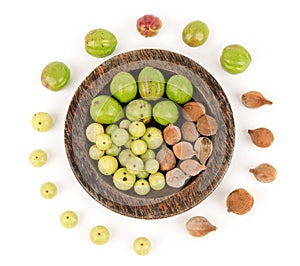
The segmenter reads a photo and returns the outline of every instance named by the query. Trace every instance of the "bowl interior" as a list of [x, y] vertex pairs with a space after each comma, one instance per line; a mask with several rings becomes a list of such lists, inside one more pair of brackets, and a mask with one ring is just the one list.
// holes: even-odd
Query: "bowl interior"
[[[75, 176], [84, 189], [97, 201], [111, 210], [130, 217], [149, 219], [164, 218], [181, 213], [193, 207], [202, 201], [215, 189], [222, 179], [230, 163], [234, 147], [235, 134], [234, 123], [231, 107], [223, 90], [213, 76], [197, 63], [182, 55], [168, 51], [153, 49], [144, 49], [132, 51], [115, 56], [100, 65], [92, 71], [80, 85], [73, 97], [68, 110], [65, 123], [65, 145], [68, 159]], [[163, 190], [158, 191], [152, 190], [146, 196], [139, 196], [131, 190], [127, 191], [119, 191], [113, 184], [111, 176], [102, 175], [98, 170], [97, 161], [90, 159], [88, 152], [90, 145], [85, 135], [85, 129], [92, 121], [89, 111], [92, 99], [99, 95], [110, 95], [109, 85], [113, 77], [119, 72], [123, 71], [130, 72], [136, 79], [140, 71], [147, 65], [158, 69], [163, 73], [166, 81], [174, 74], [180, 74], [186, 77], [192, 82], [194, 89], [193, 100], [202, 103], [206, 109], [206, 113], [214, 117], [219, 127], [217, 133], [211, 137], [214, 149], [206, 165], [207, 169], [191, 179], [182, 188], [177, 189], [166, 186]], [[153, 126], [164, 128], [152, 120]], [[180, 126], [181, 120], [176, 123]]]

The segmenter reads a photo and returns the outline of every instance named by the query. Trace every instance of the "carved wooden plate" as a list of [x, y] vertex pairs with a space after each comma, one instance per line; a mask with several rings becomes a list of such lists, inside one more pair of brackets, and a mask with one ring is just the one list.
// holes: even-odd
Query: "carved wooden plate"
[[[180, 54], [164, 50], [152, 49], [142, 49], [119, 54], [106, 61], [93, 70], [80, 85], [73, 97], [66, 116], [64, 133], [66, 153], [71, 167], [76, 178], [89, 195], [104, 206], [118, 213], [131, 217], [146, 219], [153, 219], [169, 217], [187, 211], [201, 202], [210, 195], [219, 184], [226, 172], [231, 160], [234, 148], [235, 136], [235, 129], [232, 111], [226, 95], [214, 77], [196, 62]], [[90, 145], [85, 136], [85, 129], [92, 121], [89, 111], [91, 102], [94, 97], [103, 94], [109, 95], [109, 85], [114, 75], [121, 71], [131, 72], [136, 78], [138, 74], [145, 66], [151, 66], [162, 71], [167, 81], [172, 74], [180, 74], [188, 78], [192, 83], [194, 87], [193, 100], [201, 102], [206, 108], [206, 112], [215, 118], [219, 127], [217, 133], [211, 137], [214, 149], [206, 165], [207, 169], [191, 179], [181, 189], [175, 189], [167, 186], [160, 191], [152, 191], [145, 196], [140, 196], [132, 191], [119, 191], [113, 184], [111, 176], [102, 175], [97, 168], [97, 162], [90, 159], [88, 152]]]

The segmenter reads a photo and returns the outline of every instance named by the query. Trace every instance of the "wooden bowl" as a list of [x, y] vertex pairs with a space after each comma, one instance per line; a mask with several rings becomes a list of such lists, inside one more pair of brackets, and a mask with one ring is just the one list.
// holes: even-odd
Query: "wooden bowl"
[[[219, 184], [227, 170], [233, 153], [235, 137], [235, 129], [232, 111], [226, 95], [214, 77], [201, 66], [192, 60], [182, 55], [170, 51], [153, 49], [142, 49], [119, 54], [106, 61], [93, 70], [80, 85], [73, 97], [66, 116], [64, 133], [66, 153], [70, 164], [76, 178], [90, 196], [109, 209], [126, 216], [145, 219], [153, 219], [169, 217], [185, 212], [198, 204], [211, 194]], [[132, 191], [124, 192], [114, 187], [111, 176], [105, 176], [100, 173], [97, 167], [97, 162], [89, 159], [88, 150], [91, 144], [86, 140], [85, 131], [88, 124], [92, 122], [89, 112], [91, 102], [93, 98], [100, 94], [109, 94], [109, 83], [116, 74], [121, 71], [131, 72], [136, 78], [141, 68], [150, 66], [160, 69], [164, 74], [167, 82], [169, 75], [180, 74], [188, 78], [194, 86], [193, 100], [198, 101], [205, 105], [207, 112], [216, 119], [219, 127], [217, 134], [211, 137], [214, 147], [213, 152], [206, 165], [207, 169], [191, 179], [181, 190], [167, 187], [160, 191], [152, 191], [145, 196], [139, 196]]]

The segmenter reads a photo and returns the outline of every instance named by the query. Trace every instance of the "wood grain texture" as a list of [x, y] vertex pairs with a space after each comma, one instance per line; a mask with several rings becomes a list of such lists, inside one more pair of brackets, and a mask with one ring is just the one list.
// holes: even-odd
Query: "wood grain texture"
[[[231, 160], [234, 148], [235, 136], [235, 129], [232, 111], [226, 95], [214, 77], [196, 62], [182, 55], [170, 51], [153, 49], [144, 49], [123, 53], [109, 59], [92, 71], [80, 85], [73, 97], [66, 116], [64, 133], [66, 153], [75, 176], [87, 193], [104, 206], [120, 214], [132, 217], [146, 219], [153, 219], [164, 218], [182, 213], [194, 207], [211, 194], [221, 181], [226, 172]], [[212, 137], [214, 148], [213, 152], [207, 164], [207, 169], [192, 179], [181, 189], [166, 188], [159, 192], [153, 191], [146, 196], [139, 196], [131, 192], [121, 192], [112, 185], [112, 176], [105, 176], [100, 173], [95, 162], [88, 157], [88, 150], [90, 145], [85, 136], [85, 127], [92, 122], [89, 113], [91, 100], [98, 95], [109, 94], [108, 86], [114, 75], [121, 71], [126, 71], [136, 75], [145, 66], [151, 66], [172, 74], [180, 74], [188, 78], [192, 83], [194, 87], [193, 99], [204, 104], [208, 113], [216, 119], [219, 127], [217, 134]]]

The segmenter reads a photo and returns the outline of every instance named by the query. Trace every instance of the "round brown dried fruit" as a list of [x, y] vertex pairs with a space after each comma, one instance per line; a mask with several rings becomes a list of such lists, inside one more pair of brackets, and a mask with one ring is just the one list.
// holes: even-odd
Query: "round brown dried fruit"
[[199, 134], [196, 127], [195, 123], [188, 121], [187, 121], [182, 124], [181, 129], [183, 139], [188, 140], [186, 141], [194, 142], [199, 136]]
[[231, 192], [228, 196], [226, 200], [227, 210], [228, 212], [232, 212], [239, 215], [242, 215], [250, 211], [253, 205], [254, 201], [253, 197], [252, 196], [249, 192], [242, 188], [240, 188]]
[[264, 97], [260, 92], [254, 91], [250, 91], [245, 93], [244, 93], [241, 98], [242, 103], [247, 107], [250, 108], [257, 108], [267, 104], [268, 105], [272, 105], [272, 101], [269, 100]]
[[190, 177], [183, 172], [183, 171], [178, 168], [174, 168], [166, 173], [166, 183], [171, 187], [176, 188], [180, 188], [187, 182]]
[[204, 114], [197, 120], [197, 125], [196, 125], [198, 132], [202, 135], [207, 136], [215, 135], [218, 129], [218, 125], [216, 121], [212, 116]]
[[204, 165], [211, 155], [211, 154], [213, 150], [213, 145], [211, 140], [207, 137], [199, 137], [194, 144], [194, 149], [196, 152], [200, 163]]
[[168, 145], [173, 145], [177, 143], [181, 140], [181, 133], [180, 128], [172, 124], [169, 124], [163, 131], [163, 137], [165, 141]]
[[196, 154], [191, 143], [185, 141], [181, 141], [173, 146], [173, 151], [175, 155], [178, 159], [183, 160], [192, 158]]
[[272, 142], [273, 144], [274, 138], [273, 134], [269, 129], [265, 128], [261, 127], [262, 128], [259, 128], [252, 130], [249, 129], [248, 132], [250, 136], [253, 143], [257, 146], [262, 148], [266, 148], [270, 146], [271, 146]]
[[187, 232], [191, 235], [195, 237], [201, 237], [206, 235], [211, 232], [216, 230], [217, 228], [217, 227], [211, 224], [208, 220], [208, 219], [202, 216], [194, 216], [187, 221], [185, 225]]
[[252, 173], [257, 180], [263, 183], [269, 183], [274, 181], [276, 177], [277, 173], [276, 169], [271, 165], [267, 163], [263, 163], [252, 169], [249, 169], [249, 172]]
[[176, 159], [174, 154], [172, 150], [170, 149], [165, 145], [163, 145], [159, 151], [156, 156], [156, 159], [159, 163], [159, 169], [162, 171], [168, 171], [172, 169], [176, 166]]
[[205, 165], [201, 165], [198, 161], [192, 159], [189, 159], [182, 161], [179, 166], [182, 171], [186, 173], [186, 174], [190, 176], [194, 176], [198, 174], [202, 171], [206, 169], [206, 167]]
[[189, 102], [185, 104], [184, 103], [182, 115], [186, 120], [196, 122], [199, 118], [201, 116], [206, 113], [204, 105], [198, 102]]

